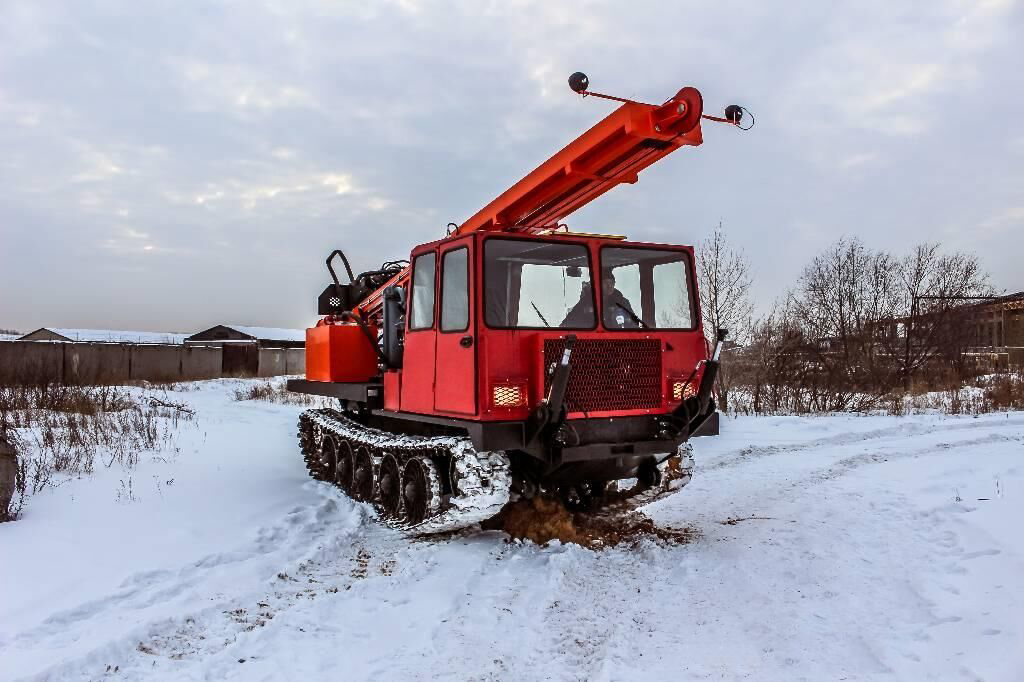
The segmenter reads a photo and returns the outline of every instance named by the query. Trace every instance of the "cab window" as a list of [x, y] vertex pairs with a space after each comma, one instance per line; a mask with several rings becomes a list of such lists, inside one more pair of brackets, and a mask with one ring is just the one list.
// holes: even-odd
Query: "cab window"
[[604, 247], [601, 252], [602, 323], [608, 329], [694, 329], [694, 313], [690, 284], [690, 262], [687, 252], [654, 249], [615, 247]]
[[485, 319], [488, 326], [498, 328], [531, 328], [592, 329], [596, 327], [596, 319], [589, 253], [585, 246], [572, 243], [490, 238], [484, 242]]
[[431, 328], [434, 323], [434, 297], [436, 254], [432, 252], [415, 257], [413, 269], [411, 307], [409, 314], [409, 330], [415, 330]]
[[442, 332], [465, 331], [468, 327], [469, 319], [468, 272], [468, 249], [464, 247], [446, 252], [442, 258], [442, 278], [440, 328]]

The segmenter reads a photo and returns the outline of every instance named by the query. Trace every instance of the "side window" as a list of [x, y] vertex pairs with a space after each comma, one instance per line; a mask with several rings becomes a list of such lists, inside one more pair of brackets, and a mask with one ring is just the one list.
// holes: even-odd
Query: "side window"
[[655, 318], [657, 326], [663, 328], [688, 328], [693, 327], [691, 303], [688, 284], [689, 279], [685, 260], [655, 265], [653, 269]]
[[413, 330], [424, 329], [432, 327], [434, 323], [434, 293], [436, 258], [436, 253], [428, 253], [417, 257], [414, 262], [412, 284], [412, 292], [409, 329]]
[[444, 253], [442, 260], [442, 282], [440, 327], [442, 332], [455, 331], [464, 331], [468, 328], [469, 318], [468, 275], [468, 248], [460, 248]]

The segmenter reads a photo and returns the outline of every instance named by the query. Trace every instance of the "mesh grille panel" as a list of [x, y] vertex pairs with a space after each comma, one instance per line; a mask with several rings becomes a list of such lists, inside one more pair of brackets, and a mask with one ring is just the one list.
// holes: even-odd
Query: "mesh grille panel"
[[[566, 398], [567, 408], [569, 412], [591, 412], [615, 410], [656, 409], [662, 406], [662, 374], [660, 341], [655, 339], [626, 339], [622, 340], [578, 339], [573, 348], [570, 374]], [[550, 339], [544, 341], [545, 379], [545, 396], [550, 388], [552, 364], [558, 362], [564, 349], [564, 340]]]
[[511, 408], [524, 406], [527, 404], [525, 387], [517, 384], [497, 384], [492, 387], [493, 405], [497, 407]]

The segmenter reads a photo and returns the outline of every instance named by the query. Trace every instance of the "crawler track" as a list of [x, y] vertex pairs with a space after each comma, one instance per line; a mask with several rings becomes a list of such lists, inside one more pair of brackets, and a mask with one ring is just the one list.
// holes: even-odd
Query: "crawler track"
[[477, 452], [466, 437], [398, 435], [363, 426], [333, 409], [306, 410], [300, 417], [298, 433], [307, 468], [314, 478], [334, 483], [353, 498], [374, 504], [385, 524], [418, 535], [443, 533], [471, 526], [496, 515], [509, 500], [511, 480], [509, 459], [501, 452]]
[[[502, 452], [477, 452], [468, 437], [399, 435], [364, 426], [331, 409], [306, 410], [300, 417], [298, 434], [307, 469], [312, 477], [336, 485], [352, 498], [373, 504], [385, 525], [419, 535], [444, 533], [472, 526], [496, 516], [510, 499], [512, 479], [509, 458]], [[627, 489], [609, 491], [593, 500], [585, 511], [596, 518], [621, 516], [676, 493], [690, 481], [693, 471], [692, 446], [685, 444], [657, 468], [656, 481], [639, 482]]]
[[658, 466], [658, 481], [650, 485], [644, 485], [640, 482], [627, 490], [608, 492], [604, 497], [589, 513], [594, 517], [606, 517], [621, 516], [678, 492], [689, 483], [692, 478], [694, 467], [691, 443], [683, 443], [675, 454]]

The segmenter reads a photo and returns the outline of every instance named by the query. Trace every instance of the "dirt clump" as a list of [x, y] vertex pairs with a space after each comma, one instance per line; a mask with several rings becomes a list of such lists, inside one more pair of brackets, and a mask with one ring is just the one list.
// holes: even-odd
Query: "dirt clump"
[[506, 505], [497, 519], [495, 527], [504, 531], [514, 539], [527, 539], [539, 544], [543, 544], [556, 539], [563, 543], [572, 543], [581, 544], [573, 516], [565, 507], [559, 499], [537, 495], [528, 500], [520, 500]]
[[505, 531], [512, 539], [529, 540], [542, 545], [554, 540], [564, 543], [571, 543], [593, 549], [617, 546], [621, 544], [636, 544], [645, 538], [668, 544], [685, 544], [695, 541], [699, 536], [699, 531], [691, 528], [682, 529], [659, 527], [647, 516], [639, 512], [631, 512], [618, 515], [589, 514], [585, 512], [574, 513], [569, 511], [559, 499], [549, 496], [538, 495], [528, 500], [521, 500], [507, 505], [500, 515], [488, 524], [489, 528]]

